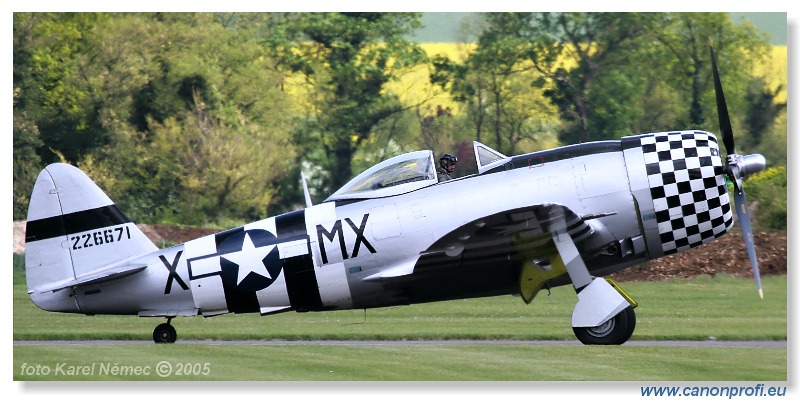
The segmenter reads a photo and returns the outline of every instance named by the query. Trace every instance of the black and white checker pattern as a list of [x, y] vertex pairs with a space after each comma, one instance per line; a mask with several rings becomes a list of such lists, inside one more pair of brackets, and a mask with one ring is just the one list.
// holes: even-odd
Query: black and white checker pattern
[[662, 246], [665, 255], [676, 253], [708, 242], [725, 234], [733, 226], [733, 217], [716, 136], [702, 131], [682, 131], [680, 132], [657, 133], [640, 137]]

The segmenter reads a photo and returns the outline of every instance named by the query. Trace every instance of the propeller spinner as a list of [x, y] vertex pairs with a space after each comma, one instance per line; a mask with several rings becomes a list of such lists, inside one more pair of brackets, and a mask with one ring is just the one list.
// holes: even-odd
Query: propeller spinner
[[765, 158], [759, 154], [755, 154], [742, 156], [738, 154], [735, 144], [729, 115], [719, 75], [714, 49], [710, 46], [717, 107], [720, 128], [727, 154], [725, 170], [727, 175], [734, 185], [734, 198], [735, 208], [753, 273], [756, 280], [759, 295], [763, 300], [763, 290], [761, 281], [747, 202], [743, 187], [743, 179], [750, 175], [764, 170], [766, 166]]

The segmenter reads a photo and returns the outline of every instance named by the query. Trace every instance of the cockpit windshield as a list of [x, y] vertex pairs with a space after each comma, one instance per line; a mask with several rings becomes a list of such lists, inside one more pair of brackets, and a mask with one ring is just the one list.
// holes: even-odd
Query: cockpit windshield
[[382, 162], [376, 165], [357, 176], [328, 198], [327, 201], [346, 199], [359, 199], [390, 196], [408, 192], [437, 183], [433, 154], [431, 151], [418, 151], [401, 155]]
[[492, 149], [487, 146], [476, 141], [473, 141], [473, 146], [479, 173], [482, 173], [496, 166], [503, 164], [509, 160], [509, 158], [501, 153]]

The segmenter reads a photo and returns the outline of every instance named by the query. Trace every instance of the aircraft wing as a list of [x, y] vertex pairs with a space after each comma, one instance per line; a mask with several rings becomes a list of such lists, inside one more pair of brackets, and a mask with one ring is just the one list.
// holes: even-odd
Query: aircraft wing
[[496, 295], [503, 292], [517, 293], [529, 304], [540, 289], [553, 281], [565, 283], [569, 281], [565, 264], [570, 264], [575, 256], [562, 257], [554, 239], [565, 234], [569, 235], [569, 243], [580, 249], [593, 249], [613, 239], [613, 235], [595, 218], [616, 214], [611, 212], [581, 216], [562, 204], [547, 203], [495, 213], [467, 223], [444, 235], [414, 259], [384, 269], [380, 272], [363, 280], [383, 283], [385, 291], [407, 299], [409, 303], [435, 301], [443, 295], [458, 293], [462, 295], [479, 296]]
[[501, 212], [472, 221], [445, 235], [420, 255], [413, 274], [422, 274], [426, 272], [434, 272], [443, 267], [452, 267], [455, 260], [460, 260], [463, 265], [480, 265], [512, 260], [519, 261], [550, 257], [558, 253], [552, 238], [555, 233], [568, 233], [574, 242], [578, 244], [589, 239], [598, 231], [588, 223], [588, 219], [614, 213], [606, 213], [584, 218], [561, 204], [548, 203]]

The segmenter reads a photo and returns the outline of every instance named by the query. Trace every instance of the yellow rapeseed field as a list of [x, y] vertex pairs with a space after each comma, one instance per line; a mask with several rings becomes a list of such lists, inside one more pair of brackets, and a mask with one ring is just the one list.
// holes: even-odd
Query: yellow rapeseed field
[[777, 94], [776, 102], [786, 102], [787, 98], [787, 59], [787, 45], [777, 45], [772, 47], [769, 61], [764, 64], [757, 66], [754, 72], [756, 76], [764, 76], [767, 80], [773, 90], [779, 86], [783, 89]]
[[[439, 106], [449, 109], [455, 113], [459, 113], [459, 107], [446, 92], [430, 83], [429, 78], [430, 71], [427, 65], [423, 65], [401, 72], [400, 79], [387, 85], [386, 91], [398, 95], [405, 105], [418, 105], [424, 111], [432, 112]], [[787, 78], [787, 46], [776, 46], [772, 47], [769, 60], [762, 64], [756, 66], [754, 73], [758, 76], [765, 76], [773, 89], [783, 86], [777, 98], [777, 102], [786, 102], [787, 94], [786, 88]], [[444, 55], [455, 61], [463, 61], [474, 48], [475, 44], [445, 43], [422, 43], [421, 46], [431, 58], [436, 55]], [[295, 103], [300, 111], [309, 111], [312, 107], [313, 87], [298, 75], [289, 79], [285, 84], [290, 94], [294, 95]]]

